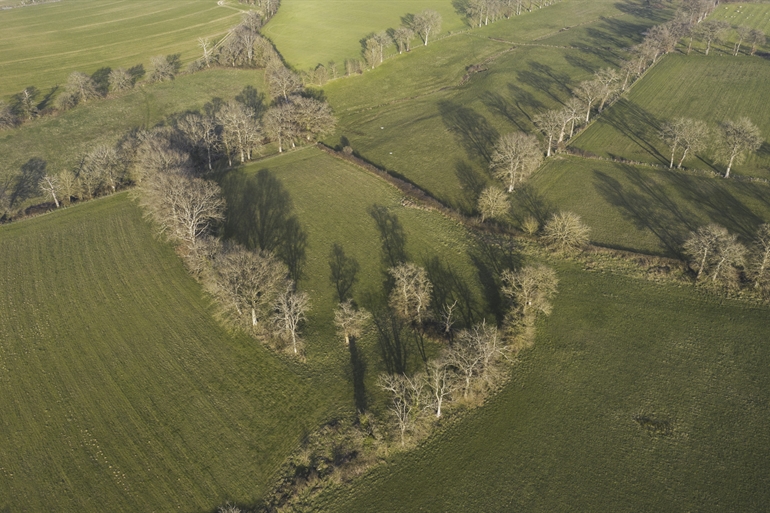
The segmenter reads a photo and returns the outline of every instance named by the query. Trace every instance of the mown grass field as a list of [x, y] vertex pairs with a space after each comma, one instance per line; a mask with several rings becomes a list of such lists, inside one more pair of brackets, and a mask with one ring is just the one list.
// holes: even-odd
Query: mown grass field
[[[751, 28], [758, 29], [766, 33], [770, 32], [770, 5], [761, 3], [745, 3], [741, 4], [729, 4], [721, 5], [711, 14], [710, 19], [717, 19], [726, 21], [734, 28], [740, 26], [745, 26]], [[734, 34], [727, 41], [737, 40]]]
[[[174, 81], [140, 87], [120, 97], [94, 101], [53, 117], [44, 117], [15, 129], [0, 132], [0, 153], [3, 157], [3, 167], [0, 171], [0, 178], [4, 178], [6, 173], [16, 174], [29, 159], [37, 158], [45, 161], [47, 170], [54, 172], [75, 167], [83, 154], [93, 150], [99, 144], [112, 145], [133, 128], [150, 128], [164, 121], [169, 115], [200, 109], [215, 97], [230, 101], [247, 86], [255, 87], [260, 94], [265, 92], [263, 73], [259, 71], [218, 69], [179, 77]], [[42, 201], [42, 198], [31, 198], [32, 203]]]
[[[458, 15], [450, 0], [395, 0], [373, 2], [366, 0], [282, 0], [280, 10], [263, 31], [276, 45], [283, 56], [292, 66], [302, 70], [314, 68], [319, 64], [327, 65], [332, 60], [343, 73], [345, 59], [361, 59], [361, 40], [370, 34], [401, 26], [401, 19], [408, 14], [416, 14], [426, 9], [436, 10], [442, 17], [442, 27], [438, 37], [467, 27], [465, 20]], [[413, 42], [414, 46], [423, 44], [416, 38]], [[395, 44], [388, 53], [396, 53]]]
[[553, 211], [566, 210], [577, 212], [591, 228], [591, 240], [600, 245], [638, 252], [681, 257], [681, 246], [691, 232], [706, 224], [716, 223], [739, 235], [744, 243], [749, 244], [753, 239], [759, 224], [770, 222], [770, 188], [766, 184], [741, 182], [668, 170], [664, 171], [642, 166], [635, 166], [603, 161], [569, 157], [548, 162], [534, 177], [529, 186], [516, 194], [512, 200], [514, 217], [520, 221], [530, 214], [544, 221]]
[[124, 193], [0, 228], [0, 312], [0, 509], [11, 511], [171, 511], [208, 511], [227, 500], [251, 503], [263, 494], [275, 469], [307, 433], [343, 401], [309, 379], [302, 367], [280, 360], [249, 337], [228, 334], [212, 316], [214, 309], [168, 244], [158, 242], [133, 202]]
[[[493, 146], [501, 134], [518, 130], [537, 134], [532, 118], [540, 112], [558, 107], [571, 96], [571, 88], [601, 68], [618, 65], [623, 53], [604, 46], [608, 40], [629, 46], [661, 13], [626, 12], [613, 5], [565, 2], [437, 42], [435, 46], [393, 59], [362, 76], [331, 83], [324, 90], [340, 118], [338, 133], [326, 140], [331, 144], [341, 144], [343, 137], [362, 156], [407, 178], [453, 206], [470, 212], [481, 187], [489, 180], [488, 165]], [[479, 63], [485, 70], [464, 78], [467, 66]], [[575, 26], [563, 31], [566, 19]], [[519, 41], [537, 41], [523, 45]]]
[[47, 95], [57, 84], [62, 86], [71, 72], [78, 71], [90, 74], [103, 67], [131, 67], [142, 63], [148, 69], [151, 56], [160, 55], [180, 54], [184, 65], [198, 56], [197, 38], [202, 37], [215, 37], [224, 34], [229, 27], [238, 23], [240, 10], [228, 7], [218, 6], [216, 0], [195, 0], [171, 3], [155, 0], [129, 1], [68, 0], [22, 8], [0, 11], [0, 30], [3, 36], [0, 42], [0, 99], [15, 94], [27, 87], [34, 86]]
[[768, 307], [755, 307], [707, 297], [693, 289], [658, 285], [607, 274], [587, 273], [570, 266], [560, 266], [560, 289], [551, 317], [541, 324], [535, 348], [523, 353], [513, 370], [513, 382], [484, 406], [416, 450], [382, 466], [348, 488], [326, 495], [322, 511], [348, 512], [467, 511], [761, 511], [770, 499], [770, 436], [764, 426], [770, 412], [767, 331]]
[[[607, 157], [616, 157], [668, 166], [670, 153], [658, 134], [664, 122], [681, 116], [706, 121], [713, 129], [722, 121], [747, 116], [759, 127], [764, 138], [770, 141], [770, 104], [766, 101], [765, 86], [770, 78], [770, 67], [763, 58], [755, 56], [721, 57], [717, 55], [702, 56], [693, 53], [689, 56], [674, 54], [668, 55], [634, 86], [629, 94], [603, 113], [595, 123], [570, 144], [574, 147]], [[770, 179], [770, 145], [766, 141], [758, 152], [749, 157], [744, 164], [735, 166], [735, 173]], [[685, 160], [684, 166], [724, 172], [724, 165], [712, 162], [709, 152]]]

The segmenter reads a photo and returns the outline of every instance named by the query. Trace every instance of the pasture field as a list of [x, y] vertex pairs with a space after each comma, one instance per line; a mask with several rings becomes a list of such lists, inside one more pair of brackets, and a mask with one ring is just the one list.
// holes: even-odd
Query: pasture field
[[[265, 90], [262, 71], [218, 69], [181, 76], [173, 81], [140, 87], [116, 98], [94, 101], [55, 116], [41, 118], [13, 130], [0, 131], [0, 153], [3, 157], [3, 168], [0, 172], [0, 179], [5, 178], [5, 173], [17, 173], [25, 163], [34, 158], [41, 159], [46, 162], [46, 169], [55, 172], [76, 166], [81, 155], [101, 144], [112, 145], [131, 129], [139, 127], [150, 128], [164, 121], [169, 115], [202, 108], [205, 103], [217, 97], [227, 100], [233, 99], [247, 86], [255, 87], [262, 94]], [[30, 198], [31, 203], [43, 201], [42, 197]]]
[[[704, 120], [714, 129], [722, 121], [747, 116], [759, 127], [764, 138], [770, 141], [770, 104], [766, 100], [765, 88], [770, 78], [770, 68], [765, 60], [757, 56], [721, 57], [717, 55], [684, 55], [672, 54], [665, 57], [634, 86], [629, 94], [603, 113], [593, 125], [572, 142], [571, 146], [607, 157], [618, 157], [634, 161], [668, 165], [670, 153], [658, 134], [662, 126], [667, 120], [683, 117]], [[766, 141], [758, 152], [752, 155], [742, 164], [734, 167], [736, 174], [770, 178], [770, 145]], [[711, 160], [709, 155], [697, 155], [686, 160], [683, 166], [724, 172], [724, 166]]]
[[[298, 69], [305, 70], [333, 61], [344, 71], [344, 59], [361, 59], [361, 40], [370, 34], [401, 26], [401, 19], [408, 14], [416, 14], [426, 9], [436, 10], [442, 17], [441, 33], [429, 37], [429, 45], [435, 36], [440, 37], [450, 32], [467, 28], [466, 21], [457, 14], [451, 0], [394, 0], [373, 2], [368, 0], [283, 0], [278, 12], [262, 32], [273, 41], [287, 62]], [[413, 42], [414, 47], [423, 44], [417, 36]], [[393, 46], [390, 53], [397, 52]]]
[[624, 250], [675, 257], [681, 256], [681, 247], [690, 232], [707, 223], [716, 223], [739, 235], [743, 243], [748, 244], [753, 240], [759, 224], [770, 222], [770, 187], [765, 184], [726, 180], [682, 172], [657, 170], [644, 166], [635, 166], [603, 161], [568, 157], [548, 162], [531, 180], [530, 185], [515, 195], [512, 200], [514, 216], [520, 220], [531, 214], [544, 221], [552, 211], [565, 210], [577, 212], [591, 228], [591, 240], [597, 244]]
[[[766, 33], [770, 33], [770, 5], [763, 3], [745, 3], [741, 4], [725, 4], [719, 5], [709, 18], [714, 19], [723, 20], [727, 22], [734, 28], [742, 26], [760, 30]], [[731, 42], [738, 39], [735, 34], [731, 34], [726, 40]], [[749, 51], [750, 47], [748, 48], [742, 47], [742, 51]]]
[[[488, 162], [499, 135], [519, 130], [530, 133], [538, 133], [531, 119], [540, 112], [558, 107], [570, 97], [572, 87], [603, 67], [619, 65], [621, 51], [594, 47], [609, 38], [629, 46], [652, 21], [640, 16], [620, 13], [614, 18], [595, 19], [596, 11], [587, 12], [582, 19], [573, 2], [564, 2], [518, 18], [443, 40], [421, 53], [415, 52], [388, 62], [363, 76], [332, 83], [324, 89], [340, 118], [338, 132], [326, 140], [331, 144], [340, 144], [343, 137], [361, 155], [379, 165], [396, 172], [429, 191], [443, 201], [468, 212], [473, 209], [477, 195], [489, 179]], [[578, 22], [585, 21], [586, 25], [561, 32], [557, 29], [545, 33], [534, 29], [539, 19], [555, 24], [554, 17], [569, 7]], [[532, 44], [507, 44], [502, 38], [543, 38]], [[480, 64], [484, 71], [462, 78], [470, 64]], [[435, 70], [426, 57], [434, 54], [436, 58]]]
[[712, 298], [693, 289], [659, 285], [609, 274], [587, 273], [567, 264], [559, 267], [560, 284], [552, 315], [540, 324], [535, 347], [522, 354], [512, 371], [513, 381], [485, 405], [417, 449], [378, 468], [351, 486], [326, 495], [319, 510], [332, 512], [483, 511], [758, 511], [770, 500], [770, 434], [765, 427], [770, 408], [770, 347], [766, 344], [769, 309]]
[[0, 228], [0, 291], [0, 496], [0, 509], [10, 511], [171, 511], [210, 511], [228, 499], [250, 504], [266, 491], [272, 473], [307, 433], [316, 428], [329, 412], [347, 403], [333, 393], [335, 388], [309, 378], [304, 368], [276, 357], [250, 338], [227, 333], [213, 317], [213, 307], [169, 245], [158, 242], [135, 204], [123, 193]]
[[97, 0], [67, 0], [22, 8], [0, 11], [0, 30], [4, 36], [0, 39], [0, 99], [21, 92], [25, 87], [34, 86], [47, 95], [56, 85], [63, 85], [71, 71], [79, 71], [90, 74], [103, 67], [131, 67], [142, 63], [148, 69], [151, 56], [181, 54], [183, 66], [199, 56], [198, 37], [219, 37], [239, 21], [240, 10], [230, 7], [218, 6], [216, 0], [194, 0], [181, 2], [114, 0], [108, 2]]

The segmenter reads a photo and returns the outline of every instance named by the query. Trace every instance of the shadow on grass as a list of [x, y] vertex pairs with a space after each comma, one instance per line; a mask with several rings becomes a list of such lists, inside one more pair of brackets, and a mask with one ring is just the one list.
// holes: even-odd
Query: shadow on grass
[[461, 329], [472, 326], [479, 315], [478, 307], [468, 284], [448, 263], [443, 263], [439, 257], [435, 256], [424, 263], [430, 281], [433, 285], [432, 296], [433, 310], [440, 314], [442, 307], [451, 305], [456, 302], [456, 306], [459, 319], [455, 326]]
[[455, 174], [462, 188], [461, 207], [464, 213], [471, 216], [475, 213], [477, 200], [486, 185], [487, 181], [483, 175], [479, 172], [470, 164], [464, 161], [457, 161], [455, 164]]
[[[667, 165], [670, 161], [659, 152], [655, 145], [658, 139], [662, 124], [656, 117], [640, 106], [625, 99], [621, 99], [605, 113], [602, 122], [611, 126], [628, 138], [661, 163]], [[624, 157], [622, 156], [610, 155], [614, 157]]]
[[514, 220], [521, 226], [526, 218], [530, 216], [534, 217], [541, 226], [545, 224], [549, 217], [558, 210], [531, 184], [526, 184], [514, 192], [511, 199], [511, 214]]
[[357, 411], [362, 412], [366, 411], [367, 407], [367, 401], [365, 383], [365, 376], [367, 368], [367, 364], [364, 355], [357, 347], [355, 338], [351, 338], [348, 348], [349, 349], [353, 388], [354, 394], [354, 400]]
[[460, 105], [450, 101], [443, 101], [438, 104], [439, 111], [443, 121], [448, 130], [452, 132], [466, 151], [471, 159], [482, 159], [486, 161], [490, 161], [493, 148], [499, 136], [497, 130], [489, 123], [485, 117], [471, 108]]
[[505, 314], [505, 305], [501, 295], [499, 277], [505, 269], [517, 269], [521, 264], [521, 256], [517, 251], [513, 237], [505, 235], [500, 236], [486, 235], [477, 236], [476, 249], [470, 256], [476, 271], [488, 309], [501, 322]]

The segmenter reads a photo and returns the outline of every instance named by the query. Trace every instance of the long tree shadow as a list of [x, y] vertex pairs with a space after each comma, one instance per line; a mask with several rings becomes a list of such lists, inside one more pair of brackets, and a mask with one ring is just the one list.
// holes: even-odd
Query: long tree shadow
[[18, 174], [10, 196], [10, 207], [18, 207], [26, 201], [39, 195], [39, 184], [44, 175], [46, 174], [47, 162], [41, 158], [33, 157], [21, 166], [20, 173]]
[[369, 213], [376, 223], [381, 239], [382, 260], [386, 267], [391, 268], [407, 261], [408, 257], [406, 250], [406, 234], [397, 216], [389, 211], [386, 207], [376, 204], [369, 208]]
[[443, 263], [437, 255], [425, 262], [425, 267], [430, 281], [433, 285], [432, 300], [433, 308], [439, 313], [443, 307], [455, 304], [459, 318], [457, 326], [461, 328], [473, 325], [479, 314], [477, 305], [469, 285], [448, 263]]
[[552, 204], [531, 184], [527, 183], [514, 192], [511, 199], [511, 215], [521, 226], [527, 217], [531, 216], [535, 218], [541, 226], [544, 225], [551, 215], [556, 212], [556, 207]]
[[367, 368], [366, 358], [358, 348], [355, 338], [351, 338], [348, 347], [350, 355], [350, 359], [354, 396], [354, 400], [357, 411], [362, 412], [366, 411], [367, 407], [367, 400], [365, 384], [365, 376]]
[[383, 362], [388, 373], [393, 374], [406, 374], [409, 354], [410, 337], [411, 333], [403, 322], [393, 314], [390, 310], [386, 308], [374, 314], [373, 318], [376, 331], [377, 339]]
[[499, 136], [497, 130], [491, 126], [485, 117], [471, 108], [448, 101], [443, 101], [438, 104], [440, 114], [445, 125], [456, 137], [471, 159], [480, 158], [487, 161], [491, 159], [492, 149]]
[[495, 315], [498, 320], [502, 320], [505, 314], [504, 302], [500, 293], [500, 284], [499, 277], [505, 269], [517, 269], [521, 264], [521, 256], [516, 249], [514, 239], [509, 236], [481, 235], [477, 237], [476, 250], [469, 255], [476, 271], [488, 309]]
[[455, 174], [463, 190], [461, 207], [465, 214], [472, 215], [476, 210], [476, 205], [478, 197], [486, 185], [487, 181], [484, 176], [471, 165], [464, 161], [458, 160], [455, 165]]
[[602, 121], [613, 127], [663, 164], [669, 164], [667, 157], [661, 154], [653, 142], [658, 139], [662, 124], [656, 117], [640, 106], [626, 99], [621, 99], [605, 113]]
[[[571, 94], [571, 90], [568, 84], [570, 80], [568, 75], [558, 73], [549, 66], [541, 63], [531, 61], [527, 63], [530, 69], [517, 71], [517, 77], [518, 81], [529, 86], [535, 90], [547, 94], [551, 99], [560, 104], [564, 104], [564, 98], [568, 98]], [[543, 107], [541, 103], [539, 107]]]

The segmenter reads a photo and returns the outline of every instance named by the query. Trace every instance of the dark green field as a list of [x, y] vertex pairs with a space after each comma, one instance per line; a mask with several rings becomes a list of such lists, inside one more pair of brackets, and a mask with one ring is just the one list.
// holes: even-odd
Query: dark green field
[[767, 343], [768, 308], [710, 299], [693, 290], [657, 285], [604, 274], [591, 274], [566, 266], [560, 268], [560, 291], [551, 317], [541, 325], [535, 348], [523, 354], [513, 370], [514, 381], [489, 403], [411, 453], [395, 459], [347, 489], [325, 496], [324, 512], [492, 511], [762, 511], [770, 498], [770, 475], [767, 471], [770, 437], [766, 424], [770, 409], [768, 396], [770, 353]]
[[[770, 138], [770, 105], [766, 100], [765, 87], [770, 79], [770, 68], [765, 60], [757, 56], [721, 57], [717, 55], [706, 56], [694, 54], [689, 56], [672, 54], [667, 56], [634, 86], [630, 94], [604, 113], [596, 123], [574, 140], [571, 146], [607, 157], [616, 157], [668, 166], [670, 153], [658, 134], [664, 122], [679, 117], [686, 117], [705, 121], [714, 129], [720, 122], [747, 116], [759, 127], [765, 140]], [[770, 146], [766, 141], [758, 152], [747, 159], [745, 163], [734, 167], [737, 174], [770, 178]], [[687, 167], [725, 172], [723, 164], [714, 164], [708, 153], [689, 158], [683, 163]]]

